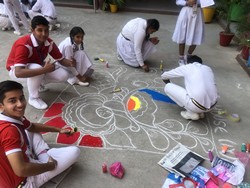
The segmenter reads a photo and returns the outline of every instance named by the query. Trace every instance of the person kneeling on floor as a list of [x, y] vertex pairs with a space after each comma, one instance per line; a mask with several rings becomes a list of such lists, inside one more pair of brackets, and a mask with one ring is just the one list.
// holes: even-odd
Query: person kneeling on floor
[[[172, 70], [164, 72], [161, 77], [166, 84], [164, 90], [167, 95], [181, 107], [185, 108], [187, 111], [181, 111], [181, 116], [186, 119], [197, 120], [204, 117], [204, 113], [209, 111], [216, 105], [218, 97], [217, 89], [212, 69], [206, 65], [202, 65], [202, 59], [195, 55], [188, 58], [188, 64], [183, 66], [178, 67]], [[184, 78], [185, 87], [184, 88], [173, 83], [171, 83], [169, 79], [175, 78], [182, 77]]]

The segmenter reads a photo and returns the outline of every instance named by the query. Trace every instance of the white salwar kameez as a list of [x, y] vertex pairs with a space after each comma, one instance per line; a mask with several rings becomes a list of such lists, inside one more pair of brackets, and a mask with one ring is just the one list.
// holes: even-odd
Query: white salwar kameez
[[[85, 76], [90, 77], [93, 72], [92, 65], [93, 67], [93, 65], [85, 51], [80, 49], [80, 46], [75, 46], [77, 45], [76, 44], [72, 44], [71, 41], [70, 37], [68, 37], [62, 41], [59, 45], [58, 47], [60, 51], [64, 56], [66, 59], [70, 59], [74, 58], [76, 61], [76, 67], [63, 67], [68, 71], [70, 75], [68, 80], [66, 81], [72, 85], [79, 81], [77, 77], [76, 76], [80, 74], [81, 76]], [[77, 49], [75, 49], [75, 47], [79, 48]]]
[[181, 107], [184, 107], [187, 111], [197, 113], [201, 113], [209, 111], [207, 110], [202, 110], [193, 103], [191, 99], [193, 99], [206, 108], [210, 110], [217, 101], [218, 97], [217, 89], [214, 78], [214, 75], [210, 67], [203, 65], [199, 63], [191, 63], [193, 64], [188, 64], [163, 73], [161, 76], [163, 80], [180, 77], [184, 77], [185, 87], [184, 88], [173, 83], [169, 83], [165, 86], [164, 90], [167, 95]]
[[3, 28], [7, 28], [7, 29], [11, 28], [12, 25], [10, 19], [9, 19], [7, 11], [4, 4], [2, 3], [0, 3], [0, 26], [1, 30]]
[[125, 64], [135, 67], [143, 66], [144, 65], [144, 61], [149, 57], [149, 55], [156, 51], [155, 45], [150, 41], [145, 39], [146, 35], [147, 20], [140, 18], [135, 18], [137, 19], [130, 20], [123, 28], [120, 34], [118, 35], [116, 43], [117, 47], [117, 52], [121, 57]]
[[[183, 6], [178, 17], [175, 28], [172, 38], [173, 42], [175, 42], [178, 44], [195, 45], [200, 45], [204, 40], [204, 18], [202, 9], [198, 6], [196, 11], [195, 13], [193, 7], [186, 6], [186, 1], [184, 0], [177, 0], [176, 3], [178, 5]], [[198, 0], [197, 0], [197, 4], [200, 4]]]

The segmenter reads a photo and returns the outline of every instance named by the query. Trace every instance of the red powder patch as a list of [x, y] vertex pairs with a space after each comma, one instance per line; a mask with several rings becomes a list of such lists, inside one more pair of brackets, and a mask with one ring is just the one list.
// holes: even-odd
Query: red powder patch
[[[55, 117], [57, 118], [54, 118], [44, 123], [44, 124], [60, 128], [65, 127], [63, 126], [67, 125], [65, 121], [60, 117]], [[43, 134], [46, 132], [41, 133]]]
[[44, 113], [44, 117], [50, 117], [58, 115], [62, 113], [62, 108], [63, 108], [65, 104], [63, 103], [55, 103]]
[[99, 137], [95, 137], [90, 135], [86, 135], [82, 137], [82, 139], [79, 144], [80, 146], [84, 146], [97, 147], [103, 147], [103, 142], [101, 138]]
[[78, 132], [74, 133], [75, 134], [68, 136], [70, 135], [63, 134], [59, 134], [57, 139], [57, 143], [68, 144], [72, 144], [77, 143], [75, 142], [79, 139], [80, 135], [80, 132]]
[[132, 111], [135, 107], [135, 101], [134, 100], [130, 98], [128, 101], [127, 107], [129, 111]]

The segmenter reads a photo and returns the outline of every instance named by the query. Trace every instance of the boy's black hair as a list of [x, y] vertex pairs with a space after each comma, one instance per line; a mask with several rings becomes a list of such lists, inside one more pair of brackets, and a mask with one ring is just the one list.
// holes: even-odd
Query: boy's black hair
[[147, 22], [147, 28], [155, 29], [157, 32], [159, 29], [160, 25], [158, 20], [156, 19], [148, 19]]
[[49, 22], [42, 16], [35, 16], [31, 21], [31, 28], [34, 29], [38, 26], [36, 25], [40, 25], [49, 26]]
[[203, 63], [202, 59], [198, 56], [197, 55], [193, 55], [187, 58], [187, 62], [188, 64], [192, 63], [197, 62], [201, 64]]
[[0, 3], [4, 4], [3, 0], [0, 0]]
[[17, 90], [23, 90], [23, 88], [22, 84], [19, 83], [15, 81], [7, 80], [6, 81], [0, 82], [0, 103], [3, 103], [3, 101], [5, 97], [5, 93], [10, 91]]
[[[80, 27], [76, 26], [77, 27], [73, 27], [70, 32], [70, 36], [71, 44], [75, 44], [74, 43], [73, 39], [75, 35], [80, 34], [86, 35], [85, 34], [84, 30]], [[81, 44], [81, 50], [85, 49], [84, 48], [83, 45], [83, 41]]]

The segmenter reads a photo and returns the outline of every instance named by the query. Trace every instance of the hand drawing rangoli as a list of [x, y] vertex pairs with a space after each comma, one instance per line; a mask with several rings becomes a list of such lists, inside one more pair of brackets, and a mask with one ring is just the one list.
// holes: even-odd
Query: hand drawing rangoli
[[[179, 142], [194, 150], [199, 149], [199, 153], [206, 158], [208, 150], [211, 149], [218, 155], [228, 158], [234, 158], [233, 155], [225, 155], [221, 153], [220, 146], [224, 144], [234, 147], [236, 143], [229, 139], [230, 135], [227, 130], [227, 123], [226, 119], [217, 113], [221, 109], [218, 104], [215, 109], [208, 114], [205, 119], [197, 121], [189, 121], [182, 119], [179, 114], [181, 110], [171, 99], [166, 96], [163, 90], [164, 85], [160, 77], [160, 71], [152, 68], [150, 74], [145, 73], [140, 70], [124, 66], [121, 64], [111, 66], [111, 68], [103, 68], [104, 64], [95, 64], [96, 68], [94, 75], [94, 80], [89, 87], [72, 86], [66, 85], [64, 89], [43, 116], [41, 122], [58, 127], [69, 126], [78, 128], [78, 132], [71, 137], [64, 135], [58, 134], [53, 142], [89, 147], [94, 147], [102, 149], [125, 149], [153, 153], [164, 154], [166, 150], [171, 148]], [[138, 74], [143, 74], [146, 76], [139, 76], [145, 80], [138, 80]], [[111, 93], [118, 87], [122, 90], [119, 92]], [[229, 153], [234, 153], [230, 149]]]

